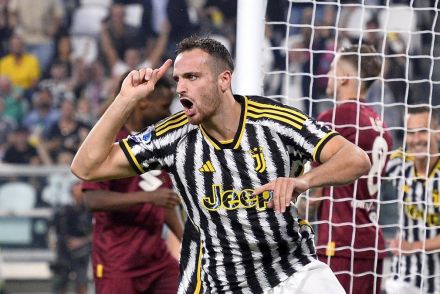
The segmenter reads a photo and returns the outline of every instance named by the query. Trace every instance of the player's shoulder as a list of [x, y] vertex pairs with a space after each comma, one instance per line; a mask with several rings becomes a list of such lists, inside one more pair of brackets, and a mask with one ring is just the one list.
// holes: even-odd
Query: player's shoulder
[[398, 148], [398, 149], [392, 151], [390, 155], [390, 161], [400, 161], [411, 162], [415, 159], [413, 157], [405, 153], [402, 148]]
[[263, 96], [256, 96], [248, 95], [250, 96], [246, 96], [248, 105], [251, 105], [256, 107], [259, 106], [266, 106], [270, 108], [276, 108], [288, 110], [293, 111], [295, 111], [305, 116], [307, 115], [302, 112], [302, 111], [296, 108], [289, 105], [287, 105], [279, 101], [278, 100]]
[[304, 123], [309, 117], [301, 111], [293, 107], [284, 104], [276, 100], [261, 96], [247, 96], [247, 117], [252, 120], [259, 121], [271, 121], [292, 126], [295, 128], [301, 128]]
[[155, 137], [160, 137], [170, 133], [186, 127], [189, 125], [189, 121], [187, 117], [183, 111], [180, 111], [160, 121], [154, 125], [154, 129]]

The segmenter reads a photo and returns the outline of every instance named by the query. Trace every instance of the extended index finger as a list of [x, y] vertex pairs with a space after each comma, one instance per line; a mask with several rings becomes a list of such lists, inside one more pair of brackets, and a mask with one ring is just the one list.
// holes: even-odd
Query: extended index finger
[[172, 65], [172, 61], [171, 59], [167, 59], [162, 65], [160, 68], [153, 70], [153, 72], [151, 75], [150, 81], [154, 84], [164, 75], [171, 66]]

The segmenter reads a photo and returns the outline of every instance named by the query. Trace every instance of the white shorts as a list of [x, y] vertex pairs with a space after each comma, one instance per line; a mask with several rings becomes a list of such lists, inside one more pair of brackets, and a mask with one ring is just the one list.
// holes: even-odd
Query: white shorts
[[298, 294], [314, 294], [318, 293], [337, 294], [345, 294], [345, 291], [328, 265], [315, 259], [309, 264], [305, 266], [300, 270], [278, 285], [275, 288], [265, 291], [265, 294], [289, 294], [293, 293]]
[[420, 294], [422, 290], [404, 281], [400, 280], [395, 280], [392, 278], [390, 278], [385, 281], [385, 287], [386, 293], [391, 294]]

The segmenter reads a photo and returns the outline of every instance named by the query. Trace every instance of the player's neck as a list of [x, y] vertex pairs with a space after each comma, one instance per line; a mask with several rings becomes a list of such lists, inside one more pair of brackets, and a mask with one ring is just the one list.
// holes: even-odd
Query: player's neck
[[365, 93], [359, 92], [358, 91], [357, 87], [356, 89], [340, 89], [338, 97], [338, 102], [343, 102], [356, 100], [360, 101], [364, 101], [365, 99]]
[[209, 121], [203, 123], [202, 125], [205, 131], [206, 131], [213, 137], [219, 141], [225, 141], [230, 140], [234, 138], [237, 131], [240, 120], [241, 114], [241, 104], [237, 101], [235, 99], [232, 94], [222, 97], [222, 102], [216, 112]]

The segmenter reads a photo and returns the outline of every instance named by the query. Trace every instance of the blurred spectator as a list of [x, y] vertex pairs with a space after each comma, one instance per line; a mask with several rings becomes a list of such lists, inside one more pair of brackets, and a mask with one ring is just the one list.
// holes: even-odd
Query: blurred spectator
[[383, 39], [384, 37], [382, 32], [380, 32], [379, 22], [377, 16], [378, 15], [374, 15], [367, 21], [366, 26], [366, 35], [362, 37], [364, 38], [362, 40], [365, 44], [373, 46], [376, 50], [378, 52], [383, 52], [384, 42], [383, 44]]
[[103, 21], [100, 36], [100, 48], [101, 54], [104, 58], [103, 60], [106, 70], [110, 72], [112, 66], [119, 60], [123, 60], [125, 52], [129, 47], [140, 47], [141, 43], [138, 37], [138, 29], [125, 23], [125, 5], [116, 3], [111, 5], [109, 18]]
[[39, 165], [46, 161], [46, 157], [38, 152], [42, 150], [40, 150], [30, 144], [29, 140], [30, 136], [28, 128], [23, 127], [19, 127], [13, 131], [11, 135], [10, 145], [6, 149], [4, 153], [3, 160], [4, 163], [17, 164], [22, 164]]
[[61, 62], [55, 62], [51, 64], [50, 70], [50, 74], [48, 78], [43, 80], [39, 84], [38, 86], [46, 88], [50, 90], [53, 98], [54, 105], [58, 105], [64, 99], [75, 100], [75, 96], [73, 92], [74, 84], [73, 82], [67, 74], [68, 70], [66, 64]]
[[113, 85], [110, 79], [106, 76], [104, 67], [101, 62], [95, 60], [88, 69], [87, 81], [84, 86], [83, 92], [83, 96], [90, 101], [92, 111], [98, 118], [104, 111], [103, 107], [104, 103], [113, 91]]
[[[42, 200], [45, 204], [53, 207], [57, 206], [58, 207], [63, 205], [72, 204], [71, 193], [71, 185], [75, 183], [79, 180], [68, 170], [64, 170], [59, 172], [50, 174], [46, 179], [45, 185], [41, 193]], [[68, 151], [60, 151], [54, 163], [59, 166], [63, 166], [68, 167], [72, 162], [73, 158], [73, 154]]]
[[71, 27], [73, 15], [75, 11], [76, 8], [80, 6], [82, 1], [80, 0], [63, 0], [60, 2], [62, 2], [64, 13], [64, 17], [62, 20], [61, 26], [60, 30], [67, 30]]
[[[29, 130], [24, 127], [20, 126], [13, 131], [9, 138], [7, 148], [6, 146], [2, 160], [3, 163], [12, 164], [30, 165], [32, 166], [47, 165], [51, 164], [51, 160], [45, 147], [45, 144], [38, 138], [31, 139]], [[6, 177], [6, 181], [22, 181], [30, 184], [38, 191], [42, 188], [43, 184], [42, 178], [37, 176], [10, 176]], [[37, 206], [40, 201], [39, 196], [37, 195]]]
[[407, 90], [408, 86], [408, 81], [406, 80], [409, 76], [408, 77], [406, 71], [409, 65], [406, 54], [406, 46], [405, 42], [400, 34], [396, 32], [391, 32], [386, 35], [386, 45], [385, 52], [386, 56], [384, 64], [385, 67], [384, 74], [385, 83], [389, 86], [397, 102], [405, 103], [409, 103], [412, 101], [406, 101]]
[[195, 33], [194, 27], [190, 20], [189, 14], [189, 10], [186, 1], [176, 0], [168, 0], [167, 13], [167, 17], [169, 21], [170, 25], [170, 30], [168, 46], [166, 51], [165, 56], [170, 57], [174, 57], [175, 55], [176, 44], [185, 38]]
[[5, 148], [7, 143], [8, 136], [16, 127], [16, 125], [13, 120], [11, 120], [8, 116], [4, 115], [4, 99], [0, 98], [0, 159], [1, 159]]
[[302, 35], [291, 35], [287, 41], [289, 72], [291, 75], [288, 76], [288, 83], [283, 85], [288, 87], [282, 92], [287, 94], [287, 101], [284, 102], [291, 106], [293, 106], [303, 111], [305, 111], [304, 100], [298, 98], [304, 97], [302, 90], [302, 82], [304, 74], [302, 70], [306, 57], [306, 48], [304, 48], [303, 39]]
[[[70, 37], [67, 35], [62, 35], [64, 36], [60, 36], [56, 44], [55, 52], [54, 57], [51, 63], [47, 68], [51, 68], [51, 65], [55, 63], [61, 63], [65, 65], [66, 67], [67, 74], [69, 77], [72, 73], [72, 46]], [[49, 76], [50, 72], [45, 72], [45, 77]]]
[[8, 8], [8, 0], [0, 0], [0, 57], [3, 57], [6, 53], [7, 55], [7, 40], [11, 37], [12, 33], [12, 29], [10, 25], [9, 19]]
[[32, 88], [38, 81], [41, 75], [38, 58], [34, 55], [26, 52], [24, 46], [22, 37], [18, 35], [13, 35], [9, 40], [9, 54], [8, 54], [0, 59], [0, 74], [8, 77], [12, 81], [13, 85], [18, 86], [26, 90]]
[[159, 34], [161, 30], [161, 27], [164, 22], [168, 22], [167, 12], [168, 0], [141, 0], [143, 8], [142, 18], [141, 23], [141, 27], [139, 32], [139, 36], [143, 44], [147, 44], [147, 48], [146, 53], [148, 54], [152, 48], [154, 48], [155, 39]]
[[123, 74], [128, 71], [135, 69], [144, 68], [148, 67], [155, 68], [159, 65], [163, 54], [166, 48], [168, 43], [169, 29], [169, 24], [164, 21], [162, 29], [158, 38], [155, 42], [155, 46], [149, 54], [149, 55], [143, 58], [141, 48], [135, 47], [128, 47], [125, 51], [123, 60], [117, 60], [115, 64], [111, 64], [112, 72], [112, 76], [118, 78]]
[[59, 117], [59, 111], [55, 107], [50, 89], [40, 87], [36, 91], [32, 96], [33, 110], [26, 115], [21, 123], [26, 127], [33, 133], [38, 136], [47, 137], [49, 131], [54, 124], [58, 121]]
[[[231, 53], [235, 47], [236, 23], [237, 5], [237, 1], [223, 0], [206, 0], [200, 13], [200, 33], [205, 34], [210, 34], [219, 35], [225, 37], [230, 45], [228, 49], [232, 49]], [[274, 5], [272, 2], [270, 6]]]
[[235, 32], [237, 11], [237, 1], [233, 0], [207, 0], [205, 6], [205, 13], [210, 17], [213, 24], [217, 27], [221, 27], [225, 35], [231, 37], [235, 36]]
[[20, 124], [23, 117], [28, 108], [28, 104], [27, 100], [25, 100], [23, 96], [23, 92], [21, 88], [16, 86], [13, 86], [9, 78], [5, 76], [0, 76], [0, 97], [3, 97], [4, 101], [4, 116], [8, 117], [14, 121], [17, 125]]
[[54, 162], [61, 152], [68, 152], [74, 155], [79, 147], [80, 144], [88, 134], [90, 127], [78, 121], [75, 117], [75, 105], [74, 101], [65, 98], [60, 105], [60, 116], [58, 120], [49, 130], [46, 143], [47, 148]]
[[31, 9], [29, 0], [10, 0], [9, 5], [9, 10], [11, 22], [17, 32], [18, 30], [23, 36], [24, 41], [26, 45], [26, 49], [31, 53], [37, 56], [42, 71], [44, 72], [51, 61], [53, 57], [55, 45], [54, 46], [55, 37], [59, 29], [64, 13], [60, 0], [33, 0]]
[[97, 114], [93, 113], [90, 101], [86, 97], [82, 97], [77, 101], [76, 105], [75, 118], [81, 123], [90, 126], [92, 126], [96, 123], [97, 119]]
[[83, 198], [83, 193], [81, 190], [81, 183], [77, 182], [71, 186], [71, 196], [73, 200], [71, 205], [62, 206], [55, 214], [53, 220], [53, 224], [56, 234], [56, 261], [50, 266], [54, 273], [53, 288], [53, 293], [67, 293], [69, 280], [73, 280], [75, 285], [75, 293], [82, 294], [87, 293], [87, 286], [88, 280], [87, 276], [91, 247], [91, 215], [88, 210], [84, 205]]
[[[283, 94], [282, 90], [284, 79], [284, 74], [280, 74], [285, 70], [286, 65], [285, 50], [279, 49], [285, 40], [287, 27], [283, 24], [281, 25], [286, 19], [285, 13], [288, 3], [282, 0], [272, 0], [266, 11], [266, 21], [271, 23], [266, 25], [266, 37], [268, 42], [267, 46], [272, 47], [271, 49], [266, 48], [264, 49], [265, 53], [270, 52], [273, 57], [273, 67], [268, 71], [277, 72], [269, 74], [269, 79], [265, 80], [264, 90], [265, 96], [279, 95]], [[281, 24], [273, 24], [276, 22]], [[299, 95], [294, 97], [300, 97]]]
[[310, 105], [306, 105], [307, 112], [315, 116], [324, 110], [324, 105], [322, 105], [320, 99], [326, 98], [327, 80], [328, 82], [327, 74], [330, 69], [331, 63], [334, 57], [334, 52], [336, 48], [335, 39], [335, 29], [329, 27], [334, 27], [335, 17], [335, 12], [333, 6], [325, 6], [323, 9], [323, 18], [319, 21], [314, 28], [314, 38], [311, 42], [312, 52], [309, 59], [304, 64], [304, 68], [306, 72], [310, 72], [313, 76], [311, 88], [310, 86], [310, 78], [304, 78], [302, 81], [306, 83], [303, 89], [304, 95], [312, 98]]

